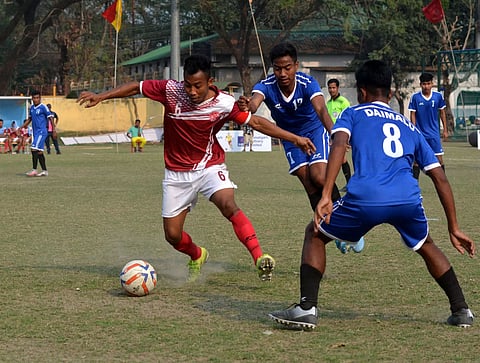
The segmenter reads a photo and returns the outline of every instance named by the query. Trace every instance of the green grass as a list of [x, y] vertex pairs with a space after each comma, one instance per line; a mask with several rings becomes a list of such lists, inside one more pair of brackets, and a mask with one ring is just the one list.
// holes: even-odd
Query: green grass
[[[30, 155], [0, 155], [1, 216], [0, 315], [0, 362], [124, 362], [354, 362], [375, 361], [398, 362], [433, 362], [480, 361], [480, 323], [467, 330], [447, 326], [444, 322], [449, 315], [448, 300], [427, 273], [421, 258], [403, 247], [396, 232], [389, 226], [379, 226], [366, 235], [366, 249], [360, 254], [341, 255], [332, 244], [327, 247], [328, 259], [326, 275], [321, 285], [319, 326], [312, 332], [293, 331], [281, 328], [267, 318], [267, 313], [298, 301], [298, 270], [304, 227], [312, 216], [306, 196], [296, 178], [288, 176], [283, 153], [276, 147], [272, 153], [231, 153], [226, 155], [231, 177], [238, 186], [236, 201], [254, 223], [264, 250], [276, 258], [278, 266], [271, 283], [262, 283], [257, 277], [250, 256], [237, 240], [230, 225], [213, 205], [201, 197], [197, 206], [188, 217], [185, 228], [195, 241], [209, 249], [210, 257], [200, 281], [193, 285], [185, 284], [187, 258], [170, 247], [164, 240], [161, 219], [161, 182], [163, 178], [162, 145], [148, 145], [144, 154], [130, 154], [128, 145], [102, 147], [88, 146], [63, 147], [61, 155], [47, 155], [49, 178], [27, 178], [23, 173], [31, 168]], [[460, 142], [445, 144], [447, 174], [454, 190], [461, 228], [479, 242], [480, 151]], [[453, 263], [472, 311], [480, 312], [480, 271], [478, 260], [459, 255], [448, 241], [444, 215], [430, 180], [423, 174], [420, 180], [432, 236]], [[141, 298], [127, 297], [120, 288], [118, 275], [125, 262], [138, 258], [146, 259], [156, 267], [159, 283], [151, 295]], [[339, 187], [345, 183], [340, 175]]]

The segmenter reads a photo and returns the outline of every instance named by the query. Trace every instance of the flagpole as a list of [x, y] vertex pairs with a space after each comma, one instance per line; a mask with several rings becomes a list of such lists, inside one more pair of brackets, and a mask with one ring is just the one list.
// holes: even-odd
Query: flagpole
[[[115, 47], [114, 66], [114, 71], [113, 88], [116, 88], [117, 84], [117, 71], [118, 51], [118, 46], [119, 32], [117, 29], [116, 31]], [[116, 99], [114, 99], [114, 127], [116, 138], [116, 151], [118, 154], [119, 150], [118, 143], [117, 126], [117, 122], [116, 103]]]
[[[117, 84], [117, 74], [118, 52], [118, 46], [119, 32], [121, 27], [122, 17], [122, 0], [116, 0], [110, 5], [106, 9], [101, 15], [116, 29], [115, 46], [114, 74], [113, 81], [113, 88], [116, 88]], [[118, 154], [118, 145], [117, 124], [116, 103], [116, 99], [114, 99], [114, 124], [116, 148]]]

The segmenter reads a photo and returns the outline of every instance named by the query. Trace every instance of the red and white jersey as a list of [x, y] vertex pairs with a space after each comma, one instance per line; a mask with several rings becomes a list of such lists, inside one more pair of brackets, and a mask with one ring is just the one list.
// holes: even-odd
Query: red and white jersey
[[20, 128], [19, 130], [20, 136], [24, 137], [29, 135], [29, 131], [27, 127], [23, 127], [25, 128]]
[[18, 128], [14, 127], [11, 127], [7, 129], [6, 134], [10, 136], [11, 138], [15, 138], [18, 137]]
[[184, 88], [183, 82], [172, 80], [148, 80], [140, 83], [140, 90], [143, 95], [164, 105], [165, 109], [164, 118], [164, 158], [166, 168], [175, 171], [181, 171], [200, 170], [210, 166], [223, 163], [225, 159], [225, 152], [215, 136], [227, 121], [231, 120], [241, 125], [249, 122], [251, 116], [250, 112], [244, 112], [239, 109], [234, 97], [228, 94], [221, 92], [213, 86], [216, 96], [200, 104], [196, 104], [191, 102]]

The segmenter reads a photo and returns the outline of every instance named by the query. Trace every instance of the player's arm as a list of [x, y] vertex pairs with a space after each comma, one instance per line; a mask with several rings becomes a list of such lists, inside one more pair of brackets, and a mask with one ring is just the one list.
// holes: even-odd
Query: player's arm
[[129, 97], [140, 93], [140, 83], [136, 81], [131, 82], [127, 83], [108, 91], [103, 92], [98, 94], [91, 92], [85, 91], [81, 93], [76, 102], [81, 105], [85, 104], [86, 108], [92, 107], [103, 101], [108, 99]]
[[412, 124], [416, 125], [416, 112], [414, 111], [410, 111], [410, 120], [412, 123]]
[[442, 123], [443, 127], [443, 131], [442, 135], [443, 139], [447, 139], [449, 135], [448, 136], [448, 131], [446, 117], [446, 108], [442, 108], [441, 110], [440, 108], [440, 119]]
[[333, 127], [333, 123], [330, 115], [326, 106], [325, 100], [323, 96], [319, 95], [312, 98], [311, 103], [324, 126], [330, 134]]
[[254, 93], [251, 97], [244, 96], [242, 95], [237, 102], [240, 109], [240, 110], [245, 111], [250, 111], [252, 114], [256, 112], [263, 101], [264, 100], [264, 96], [262, 94], [258, 93]]
[[52, 131], [55, 132], [56, 132], [56, 126], [54, 121], [54, 117], [55, 116], [51, 115], [46, 117], [48, 118], [52, 126]]
[[256, 115], [252, 115], [249, 121], [249, 125], [254, 129], [262, 133], [272, 137], [277, 138], [288, 141], [300, 148], [309, 155], [312, 155], [316, 150], [315, 146], [312, 141], [308, 138], [299, 136], [285, 130], [279, 127], [265, 118]]
[[23, 125], [22, 124], [21, 128], [26, 127], [31, 123], [32, 120], [30, 115], [26, 120], [25, 118]]
[[454, 198], [452, 190], [444, 171], [440, 166], [427, 171], [427, 175], [431, 178], [435, 186], [437, 194], [443, 207], [447, 220], [449, 234], [451, 243], [461, 254], [468, 253], [470, 257], [473, 257], [475, 253], [475, 245], [473, 241], [459, 229], [456, 213]]
[[322, 197], [315, 210], [314, 215], [314, 227], [315, 231], [318, 231], [318, 225], [323, 219], [326, 223], [330, 223], [330, 218], [333, 208], [333, 203], [331, 197], [333, 188], [343, 162], [345, 153], [349, 144], [349, 135], [345, 132], [339, 131], [334, 134], [332, 145], [329, 154], [327, 166], [326, 179], [322, 193]]

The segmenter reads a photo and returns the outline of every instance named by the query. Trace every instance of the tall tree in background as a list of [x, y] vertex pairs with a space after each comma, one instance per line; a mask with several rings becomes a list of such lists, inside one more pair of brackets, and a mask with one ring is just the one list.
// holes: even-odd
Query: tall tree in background
[[[447, 123], [449, 132], [453, 132], [455, 125], [450, 96], [459, 86], [463, 82], [469, 79], [472, 74], [477, 73], [480, 68], [480, 60], [478, 55], [471, 59], [469, 54], [459, 54], [453, 51], [459, 51], [475, 48], [475, 15], [476, 7], [480, 7], [477, 1], [473, 0], [458, 0], [449, 2], [443, 6], [444, 16], [441, 21], [430, 25], [435, 30], [438, 47], [437, 50], [441, 52], [432, 57], [432, 65], [436, 66], [440, 63], [441, 78], [438, 82], [444, 93], [444, 97], [447, 105], [446, 110]], [[477, 19], [477, 27], [480, 23], [480, 19]]]
[[33, 44], [37, 44], [38, 48], [42, 46], [42, 42], [41, 35], [54, 24], [54, 22], [62, 11], [73, 4], [82, 0], [59, 0], [55, 1], [29, 0], [21, 0], [9, 3], [4, 2], [3, 6], [5, 10], [0, 28], [0, 46], [2, 49], [0, 62], [0, 94], [8, 94], [10, 89], [11, 82], [16, 72], [16, 68], [20, 61], [29, 55], [29, 50]]
[[407, 95], [405, 91], [411, 82], [406, 75], [410, 72], [419, 69], [426, 54], [431, 54], [432, 44], [428, 38], [433, 34], [424, 28], [425, 24], [421, 10], [422, 6], [422, 0], [388, 0], [384, 1], [368, 0], [347, 0], [338, 2], [336, 7], [330, 9], [331, 13], [329, 17], [333, 19], [344, 19], [345, 36], [347, 40], [359, 45], [359, 51], [351, 68], [368, 59], [381, 59], [391, 64], [393, 79], [393, 95], [397, 102], [401, 113], [405, 112], [405, 103]]
[[275, 29], [280, 30], [275, 43], [285, 39], [288, 34], [299, 22], [313, 17], [324, 2], [320, 0], [253, 0], [249, 4], [249, 0], [198, 0], [199, 13], [210, 16], [212, 26], [215, 31], [225, 43], [236, 61], [236, 65], [239, 71], [245, 93], [249, 94], [253, 86], [253, 82], [251, 78], [252, 67], [250, 65], [250, 52], [253, 46], [252, 42], [256, 43], [251, 8], [257, 24], [261, 29]]

